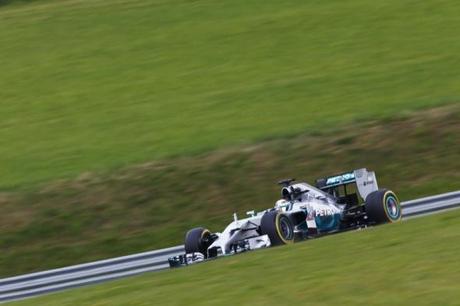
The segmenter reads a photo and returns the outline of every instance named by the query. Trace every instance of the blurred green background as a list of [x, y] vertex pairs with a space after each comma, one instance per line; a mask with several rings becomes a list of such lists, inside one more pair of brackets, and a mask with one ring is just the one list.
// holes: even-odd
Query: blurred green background
[[0, 13], [0, 224], [0, 275], [5, 276], [61, 266], [179, 244], [188, 228], [204, 224], [217, 231], [227, 224], [232, 213], [271, 207], [279, 195], [276, 179], [292, 176], [311, 181], [318, 177], [361, 167], [376, 169], [380, 185], [394, 189], [404, 200], [460, 189], [460, 73], [460, 42], [457, 38], [460, 27], [460, 2], [456, 1], [303, 1], [270, 1], [84, 0], [40, 1], [1, 1]]
[[0, 168], [0, 187], [5, 190], [19, 188], [63, 177], [73, 177], [85, 171], [102, 171], [151, 160], [206, 151], [224, 146], [248, 143], [263, 139], [318, 130], [346, 123], [395, 115], [401, 111], [457, 102], [460, 95], [460, 40], [456, 39], [460, 23], [460, 4], [456, 1], [387, 1], [380, 3], [369, 1], [138, 1], [34, 1], [27, 5], [11, 5], [0, 8]]

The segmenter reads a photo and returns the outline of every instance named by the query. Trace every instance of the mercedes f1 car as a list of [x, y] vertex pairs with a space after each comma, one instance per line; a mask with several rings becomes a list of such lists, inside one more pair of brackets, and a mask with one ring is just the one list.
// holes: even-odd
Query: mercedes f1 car
[[280, 181], [282, 198], [275, 203], [274, 207], [257, 213], [253, 211], [247, 212], [248, 218], [240, 219], [234, 214], [234, 220], [221, 232], [214, 233], [202, 227], [193, 228], [187, 232], [185, 238], [185, 254], [169, 258], [170, 267], [176, 267], [198, 262], [226, 255], [230, 255], [256, 249], [292, 243], [298, 241], [319, 237], [328, 234], [380, 224], [398, 222], [401, 218], [401, 209], [399, 200], [395, 193], [387, 189], [379, 189], [375, 173], [364, 168], [316, 180], [315, 187], [303, 182], [296, 184], [294, 178]]

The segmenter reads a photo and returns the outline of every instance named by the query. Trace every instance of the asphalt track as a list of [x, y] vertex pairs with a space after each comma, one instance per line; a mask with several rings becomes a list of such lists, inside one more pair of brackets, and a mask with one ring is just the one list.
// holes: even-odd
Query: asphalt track
[[[143, 273], [161, 270], [169, 267], [167, 259], [172, 256], [180, 254], [184, 252], [183, 245], [173, 247], [104, 260], [57, 269], [0, 279], [0, 302], [4, 302], [22, 299], [82, 286], [99, 283]], [[445, 211], [460, 208], [460, 191], [458, 191], [414, 200], [401, 203], [402, 209], [403, 219], [407, 219]]]

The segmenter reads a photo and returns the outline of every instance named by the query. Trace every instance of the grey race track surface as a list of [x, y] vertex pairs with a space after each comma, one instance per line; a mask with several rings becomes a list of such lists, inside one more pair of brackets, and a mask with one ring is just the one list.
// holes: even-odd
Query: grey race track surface
[[[27, 298], [76, 287], [92, 284], [99, 283], [143, 273], [165, 269], [169, 268], [168, 259], [169, 257], [180, 254], [184, 252], [183, 245], [136, 254], [62, 268], [1, 279], [0, 280], [0, 302], [4, 302]], [[453, 209], [460, 208], [460, 191], [459, 191], [408, 201], [402, 203], [402, 209], [403, 219], [407, 219], [440, 212]]]

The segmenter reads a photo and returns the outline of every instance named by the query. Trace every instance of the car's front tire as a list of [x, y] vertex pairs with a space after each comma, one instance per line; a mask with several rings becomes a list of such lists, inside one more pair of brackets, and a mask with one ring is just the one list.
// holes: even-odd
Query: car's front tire
[[373, 192], [368, 195], [365, 201], [365, 205], [366, 213], [371, 222], [378, 224], [385, 223], [392, 223], [400, 221], [402, 215], [400, 202], [398, 198], [394, 192], [390, 190], [384, 189], [380, 189]]
[[287, 215], [280, 213], [276, 211], [272, 211], [266, 213], [262, 216], [260, 228], [262, 233], [268, 235], [272, 246], [294, 243], [294, 227], [291, 220]]
[[186, 233], [185, 240], [185, 253], [196, 253], [198, 252], [202, 254], [207, 258], [207, 249], [210, 245], [209, 240], [210, 242], [209, 236], [210, 238], [211, 232], [203, 227], [199, 227], [190, 230]]

